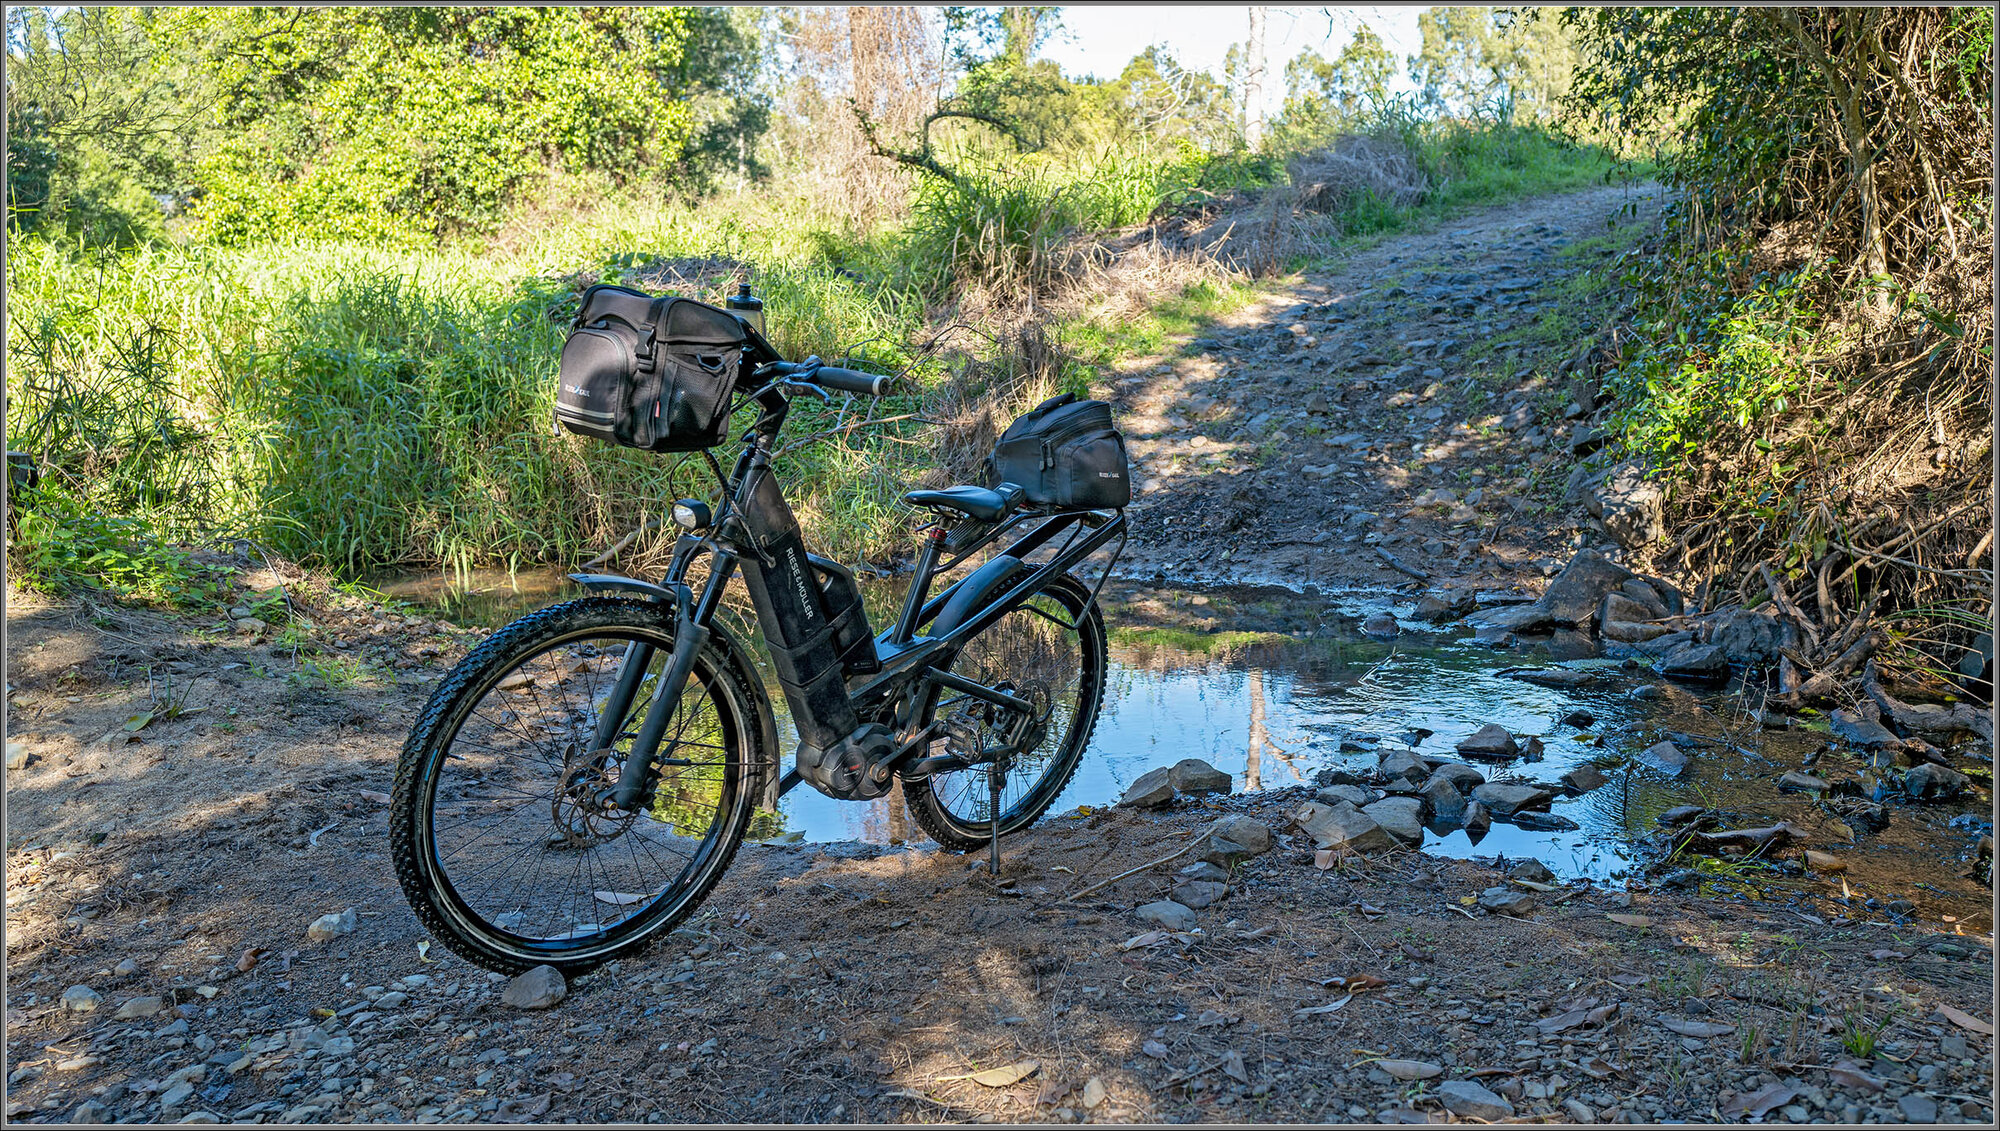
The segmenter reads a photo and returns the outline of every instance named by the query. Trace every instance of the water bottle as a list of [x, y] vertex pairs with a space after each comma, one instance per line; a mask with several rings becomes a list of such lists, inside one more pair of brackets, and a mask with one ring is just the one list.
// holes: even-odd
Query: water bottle
[[747, 281], [740, 284], [737, 292], [725, 300], [725, 308], [740, 317], [761, 336], [764, 332], [763, 302], [752, 293], [751, 285]]

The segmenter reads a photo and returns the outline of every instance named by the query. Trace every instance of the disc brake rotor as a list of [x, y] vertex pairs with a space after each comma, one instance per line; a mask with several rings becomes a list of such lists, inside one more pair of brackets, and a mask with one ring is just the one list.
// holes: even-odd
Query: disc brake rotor
[[552, 821], [560, 842], [576, 848], [588, 848], [614, 840], [628, 830], [638, 814], [610, 807], [604, 800], [617, 785], [617, 764], [607, 751], [597, 751], [587, 756], [580, 755], [573, 745], [565, 754], [565, 766], [552, 799], [551, 811]]

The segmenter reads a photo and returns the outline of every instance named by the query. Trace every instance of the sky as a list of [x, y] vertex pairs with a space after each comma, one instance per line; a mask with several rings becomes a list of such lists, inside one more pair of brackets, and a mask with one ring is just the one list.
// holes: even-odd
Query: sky
[[[1248, 5], [1194, 5], [1092, 4], [1062, 6], [1062, 31], [1040, 54], [1058, 64], [1067, 76], [1114, 78], [1132, 57], [1155, 43], [1165, 48], [1183, 65], [1221, 77], [1224, 58], [1230, 46], [1248, 40]], [[1420, 43], [1417, 22], [1422, 6], [1401, 5], [1366, 7], [1266, 7], [1266, 110], [1274, 114], [1282, 107], [1284, 63], [1309, 48], [1330, 59], [1351, 39], [1353, 27], [1364, 21], [1378, 33], [1398, 60], [1415, 52]], [[1409, 82], [1400, 64], [1391, 89], [1407, 89]]]

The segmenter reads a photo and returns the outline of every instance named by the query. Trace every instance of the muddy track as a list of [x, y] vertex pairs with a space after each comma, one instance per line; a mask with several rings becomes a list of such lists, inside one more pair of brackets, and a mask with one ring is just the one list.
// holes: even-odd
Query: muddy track
[[[15, 600], [10, 593], [7, 798], [7, 1117], [28, 1122], [711, 1122], [1326, 1122], [1443, 1119], [1473, 1101], [1538, 1121], [1725, 1119], [1764, 1104], [1771, 1120], [1990, 1122], [1991, 939], [1668, 891], [1552, 883], [1504, 917], [1479, 910], [1479, 893], [1508, 882], [1494, 866], [1403, 853], [1326, 872], [1284, 818], [1309, 788], [1183, 801], [1159, 815], [1110, 810], [1056, 816], [1010, 843], [1000, 885], [951, 852], [851, 845], [746, 848], [703, 910], [654, 950], [576, 981], [559, 1008], [523, 1013], [500, 1003], [503, 981], [435, 946], [401, 897], [387, 852], [386, 794], [409, 722], [477, 634], [325, 594], [307, 601], [303, 650], [249, 625]], [[1443, 330], [1547, 317], [1566, 234], [1579, 239], [1624, 198], [1607, 190], [1534, 203], [1366, 249], [1299, 287], [1304, 316], [1277, 300], [1127, 390], [1134, 445], [1153, 486], [1139, 515], [1148, 568], [1246, 575], [1298, 570], [1319, 584], [1384, 584], [1368, 534], [1414, 565], [1451, 567], [1454, 514], [1405, 516], [1428, 485], [1491, 462], [1560, 468], [1551, 448], [1512, 459], [1463, 380]], [[1276, 833], [1272, 849], [1241, 864], [1195, 933], [1149, 937], [1133, 908], [1174, 892], [1185, 857], [1148, 869], [1222, 814], [1254, 816]], [[1459, 538], [1479, 540], [1464, 568], [1498, 577], [1557, 551], [1503, 500], [1534, 492], [1502, 484], [1467, 507]], [[352, 907], [352, 931], [314, 942], [307, 926]], [[1194, 546], [1229, 534], [1250, 550], [1196, 563]], [[1417, 442], [1441, 453], [1399, 482], [1390, 471]], [[1882, 1024], [1879, 1056], [1843, 1046], [1856, 1027]], [[1264, 471], [1230, 470], [1263, 443]], [[1179, 426], [1205, 395], [1222, 408]], [[1516, 400], [1541, 413], [1548, 388]]]
[[1344, 254], [1160, 357], [1139, 360], [1112, 381], [1112, 395], [1135, 462], [1134, 544], [1120, 572], [1223, 583], [1268, 582], [1333, 589], [1406, 583], [1386, 556], [1433, 577], [1500, 584], [1552, 571], [1572, 546], [1556, 506], [1570, 463], [1570, 411], [1577, 392], [1557, 375], [1563, 363], [1588, 347], [1611, 303], [1587, 274], [1652, 227], [1661, 201], [1657, 185], [1603, 188], [1503, 205]]

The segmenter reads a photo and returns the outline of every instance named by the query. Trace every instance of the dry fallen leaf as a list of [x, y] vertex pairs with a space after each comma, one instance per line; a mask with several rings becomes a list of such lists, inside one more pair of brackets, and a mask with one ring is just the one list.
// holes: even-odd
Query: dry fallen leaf
[[1653, 921], [1650, 917], [1644, 915], [1632, 914], [1611, 913], [1606, 916], [1608, 920], [1623, 925], [1638, 928], [1650, 927]]
[[519, 1123], [535, 1120], [546, 1114], [550, 1107], [553, 1093], [544, 1093], [535, 1097], [509, 1099], [499, 1105], [492, 1117], [496, 1122], [509, 1123]]
[[1576, 1062], [1578, 1068], [1587, 1075], [1595, 1079], [1605, 1079], [1623, 1069], [1600, 1057], [1592, 1056]]
[[255, 946], [247, 947], [239, 958], [235, 968], [240, 973], [247, 973], [255, 968], [267, 952], [265, 948]]
[[1037, 1094], [1036, 1103], [1040, 1105], [1052, 1105], [1066, 1096], [1071, 1090], [1071, 1085], [1067, 1082], [1056, 1080], [1047, 1080], [1042, 1086]]
[[391, 794], [373, 790], [360, 790], [358, 795], [364, 800], [386, 805], [391, 803]]
[[1673, 1032], [1684, 1036], [1707, 1039], [1735, 1032], [1734, 1024], [1697, 1021], [1666, 1017], [1663, 1021], [1664, 1026]]
[[1947, 1019], [1963, 1029], [1987, 1036], [1993, 1036], [1996, 1032], [1992, 1025], [1976, 1017], [1947, 1004], [1940, 1004], [1938, 1010]]
[[1159, 1041], [1148, 1039], [1142, 1045], [1142, 1053], [1151, 1058], [1164, 1060], [1169, 1056], [1169, 1050], [1166, 1045]]
[[1881, 1091], [1885, 1086], [1885, 1080], [1868, 1073], [1850, 1062], [1843, 1062], [1828, 1070], [1829, 1079], [1836, 1084], [1870, 1093]]
[[1555, 1033], [1585, 1025], [1600, 1024], [1618, 1009], [1618, 1003], [1615, 1002], [1589, 1009], [1580, 1008], [1571, 1010], [1560, 1015], [1541, 1019], [1534, 1024], [1544, 1033]]
[[1773, 1083], [1751, 1093], [1737, 1095], [1721, 1106], [1721, 1112], [1726, 1115], [1745, 1115], [1759, 1118], [1771, 1110], [1789, 1102], [1799, 1094], [1796, 1089]]
[[1126, 940], [1120, 947], [1121, 951], [1129, 951], [1134, 949], [1156, 945], [1166, 940], [1167, 932], [1156, 930], [1143, 933]]
[[1008, 1065], [967, 1074], [939, 1077], [938, 1082], [962, 1080], [968, 1079], [985, 1087], [997, 1088], [1010, 1086], [1034, 1074], [1041, 1067], [1038, 1060], [1028, 1059]]
[[627, 906], [645, 901], [649, 897], [645, 894], [604, 891], [593, 891], [593, 897], [599, 901], [616, 906]]

